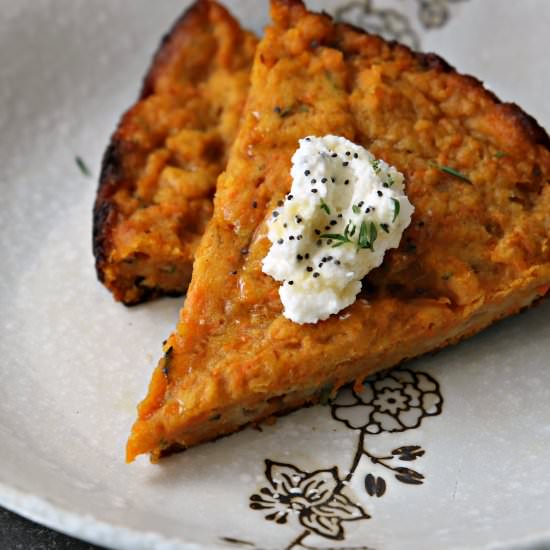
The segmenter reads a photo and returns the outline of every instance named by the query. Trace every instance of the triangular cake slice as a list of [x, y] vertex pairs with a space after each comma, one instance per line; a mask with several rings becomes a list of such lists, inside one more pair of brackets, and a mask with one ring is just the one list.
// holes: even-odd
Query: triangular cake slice
[[[550, 139], [536, 122], [514, 105], [502, 103], [474, 78], [457, 74], [447, 63], [433, 55], [414, 54], [407, 48], [364, 33], [348, 25], [333, 23], [328, 16], [309, 13], [299, 0], [273, 0], [273, 22], [257, 50], [245, 116], [226, 169], [218, 183], [214, 213], [197, 254], [192, 281], [177, 328], [167, 342], [128, 442], [127, 459], [150, 451], [152, 459], [235, 431], [247, 424], [315, 402], [350, 381], [359, 384], [371, 373], [471, 336], [497, 320], [520, 311], [546, 293], [550, 283]], [[262, 272], [262, 260], [268, 252], [267, 221], [291, 187], [291, 158], [303, 136], [336, 134], [362, 145], [406, 174], [406, 192], [416, 211], [398, 247], [387, 254], [382, 266], [367, 275], [358, 299], [342, 312], [316, 324], [296, 324], [283, 316], [278, 283]]]
[[159, 295], [184, 293], [189, 283], [194, 255], [206, 225], [212, 214], [212, 199], [217, 178], [226, 165], [228, 152], [234, 140], [248, 91], [250, 70], [257, 41], [251, 33], [245, 32], [227, 10], [212, 0], [198, 0], [176, 23], [161, 45], [146, 76], [140, 100], [123, 117], [105, 154], [94, 212], [94, 250], [98, 277], [117, 299], [127, 304], [134, 304]]

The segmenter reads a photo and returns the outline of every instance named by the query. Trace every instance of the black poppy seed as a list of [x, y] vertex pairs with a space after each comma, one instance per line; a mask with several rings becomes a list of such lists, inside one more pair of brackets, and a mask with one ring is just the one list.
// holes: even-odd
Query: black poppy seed
[[338, 222], [335, 220], [331, 220], [330, 223], [331, 226], [333, 226], [337, 224]]
[[327, 231], [331, 229], [331, 227], [332, 226], [328, 225], [326, 227], [325, 225], [325, 230]]
[[349, 162], [346, 161], [341, 164], [345, 167], [347, 167], [349, 164]]
[[328, 256], [326, 259], [326, 261], [332, 261], [333, 259], [333, 257], [332, 256]]
[[257, 205], [257, 201], [253, 201], [252, 204], [252, 208], [255, 208], [253, 209], [257, 208], [258, 204]]
[[327, 257], [323, 257], [321, 260], [321, 262], [326, 262], [327, 261]]
[[315, 229], [314, 231], [316, 235], [320, 235], [321, 233], [322, 232], [318, 229]]
[[272, 215], [274, 216], [272, 217], [276, 217], [279, 216], [279, 212], [275, 210], [276, 211], [273, 211]]
[[302, 235], [298, 235], [297, 238], [297, 240], [300, 240], [304, 237]]
[[385, 188], [389, 188], [389, 184], [385, 182], [383, 184], [384, 189]]
[[319, 191], [316, 189], [311, 189], [312, 194], [313, 193], [317, 193]]
[[370, 212], [371, 210], [368, 206], [365, 210], [365, 214], [371, 213]]
[[311, 172], [308, 170], [307, 169], [304, 173], [305, 176], [309, 176]]
[[354, 153], [354, 158], [358, 159], [356, 158], [358, 158], [358, 154], [356, 153]]
[[310, 256], [309, 253], [306, 253], [305, 255], [305, 259], [309, 259]]
[[288, 285], [292, 285], [295, 283], [291, 280], [289, 280], [288, 283]]
[[301, 217], [297, 215], [295, 218], [296, 219], [296, 223], [298, 223], [298, 224], [302, 222], [303, 221]]
[[303, 260], [303, 256], [300, 254], [299, 253], [296, 257], [298, 261], [302, 261]]
[[310, 141], [312, 140], [308, 137], [306, 137], [305, 140], [309, 142]]
[[318, 265], [319, 268], [322, 268], [324, 264], [322, 263], [324, 262], [320, 262]]
[[332, 244], [333, 240], [332, 242], [332, 239], [328, 239], [327, 242], [327, 244], [330, 244], [328, 245]]
[[360, 208], [364, 205], [364, 201], [360, 201], [358, 204], [358, 208], [359, 206]]
[[311, 181], [311, 184], [315, 184], [317, 181], [314, 177]]
[[335, 260], [335, 264], [337, 265], [341, 265], [341, 262], [339, 260]]
[[337, 182], [336, 181], [334, 177], [331, 177], [332, 184], [333, 183]]
[[279, 244], [283, 244], [284, 240], [282, 239], [280, 239], [276, 242]]
[[339, 213], [337, 217], [341, 219], [343, 216], [341, 213], [340, 214]]
[[311, 272], [313, 271], [313, 267], [310, 266], [309, 265], [306, 269], [307, 272]]
[[285, 222], [283, 225], [283, 228], [287, 228], [288, 226], [287, 222], [286, 224]]
[[334, 152], [331, 156], [332, 158], [336, 158], [338, 155], [335, 153]]
[[289, 201], [293, 199], [293, 195], [291, 194], [290, 193], [287, 197], [287, 201], [288, 199]]
[[295, 238], [292, 234], [290, 237], [289, 235], [289, 240], [294, 240]]
[[350, 183], [349, 180], [345, 180], [344, 184], [347, 185]]
[[320, 276], [321, 275], [317, 272], [314, 272], [313, 275], [314, 278], [316, 278]]
[[282, 200], [279, 200], [277, 203], [278, 206], [281, 207], [282, 207], [284, 203], [283, 202]]
[[377, 194], [380, 198], [381, 197], [383, 196], [383, 192], [379, 190], [378, 189]]
[[352, 154], [348, 151], [344, 154], [346, 154], [346, 156], [350, 156]]

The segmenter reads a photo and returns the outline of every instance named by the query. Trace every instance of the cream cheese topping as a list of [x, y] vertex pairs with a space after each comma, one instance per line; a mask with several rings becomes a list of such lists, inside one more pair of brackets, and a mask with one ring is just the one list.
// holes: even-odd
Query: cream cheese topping
[[375, 158], [368, 150], [342, 137], [329, 135], [322, 137], [309, 136], [299, 141], [299, 146], [292, 159], [292, 187], [282, 204], [272, 212], [268, 221], [268, 237], [272, 245], [262, 264], [264, 272], [282, 283], [279, 293], [284, 309], [284, 316], [297, 323], [314, 323], [325, 319], [352, 304], [361, 289], [361, 281], [367, 273], [381, 264], [386, 250], [397, 247], [404, 231], [410, 223], [414, 208], [405, 194], [403, 174], [383, 161]]

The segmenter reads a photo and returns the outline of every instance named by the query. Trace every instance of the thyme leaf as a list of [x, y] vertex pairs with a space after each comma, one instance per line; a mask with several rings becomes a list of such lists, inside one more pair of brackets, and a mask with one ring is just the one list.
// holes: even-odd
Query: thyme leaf
[[371, 247], [367, 236], [367, 224], [363, 221], [360, 226], [359, 234], [358, 239], [357, 245], [359, 249], [363, 249]]
[[356, 205], [353, 205], [352, 208], [353, 213], [356, 214], [360, 214], [361, 212], [360, 208]]
[[471, 184], [472, 183], [469, 177], [463, 174], [457, 170], [451, 167], [444, 165], [440, 165], [434, 162], [430, 161], [429, 164], [431, 167], [435, 168], [444, 173], [451, 175], [464, 181]]
[[322, 234], [320, 237], [323, 239], [330, 239], [340, 241], [344, 243], [349, 242], [351, 242], [347, 236], [339, 234]]
[[75, 161], [77, 166], [81, 172], [85, 177], [90, 177], [92, 176], [91, 172], [88, 167], [84, 161], [79, 155], [75, 156]]
[[377, 238], [378, 234], [376, 226], [374, 222], [370, 222], [369, 230], [369, 234], [370, 248], [374, 251], [373, 245]]
[[394, 213], [392, 221], [392, 223], [394, 223], [399, 215], [400, 211], [400, 203], [397, 199], [393, 198], [391, 198], [392, 201], [394, 205]]
[[279, 106], [277, 106], [274, 108], [274, 112], [280, 116], [282, 118], [284, 118], [291, 115], [292, 113], [292, 108], [284, 109]]
[[329, 216], [331, 213], [331, 211], [329, 207], [324, 201], [321, 197], [320, 202], [320, 208], [326, 212]]

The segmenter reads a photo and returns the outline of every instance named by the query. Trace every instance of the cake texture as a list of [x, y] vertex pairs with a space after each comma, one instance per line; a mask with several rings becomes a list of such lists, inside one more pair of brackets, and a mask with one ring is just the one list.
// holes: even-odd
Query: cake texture
[[[545, 131], [516, 105], [501, 102], [476, 79], [460, 74], [436, 55], [414, 53], [408, 48], [308, 11], [300, 0], [272, 0], [272, 21], [257, 49], [245, 113], [225, 171], [218, 181], [213, 217], [197, 251], [192, 280], [176, 331], [169, 337], [127, 444], [128, 461], [145, 452], [154, 459], [233, 432], [245, 426], [325, 399], [346, 383], [361, 385], [367, 376], [425, 353], [453, 344], [528, 306], [546, 294], [550, 283], [550, 141]], [[301, 137], [337, 134], [361, 145], [405, 174], [406, 192], [416, 212], [398, 247], [388, 253], [381, 266], [367, 275], [357, 301], [340, 313], [315, 324], [297, 325], [283, 316], [277, 281], [262, 272], [262, 261], [269, 249], [266, 222], [289, 191], [291, 158]]]

